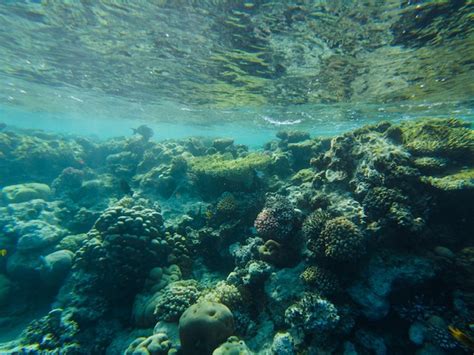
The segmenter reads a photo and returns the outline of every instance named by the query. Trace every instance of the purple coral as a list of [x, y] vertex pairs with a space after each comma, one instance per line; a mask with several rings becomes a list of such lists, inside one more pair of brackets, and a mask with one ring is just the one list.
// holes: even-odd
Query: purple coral
[[279, 241], [283, 241], [289, 237], [295, 226], [297, 220], [295, 211], [292, 207], [290, 202], [284, 196], [273, 196], [268, 198], [264, 208], [258, 215], [254, 223], [254, 225], [259, 235], [266, 240], [271, 239]]

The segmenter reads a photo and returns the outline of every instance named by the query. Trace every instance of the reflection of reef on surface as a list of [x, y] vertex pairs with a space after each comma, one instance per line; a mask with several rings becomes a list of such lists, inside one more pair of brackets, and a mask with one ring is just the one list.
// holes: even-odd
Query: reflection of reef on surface
[[[468, 350], [450, 334], [449, 326], [472, 338], [474, 268], [473, 207], [474, 134], [467, 123], [454, 119], [430, 119], [399, 124], [383, 122], [330, 138], [312, 138], [304, 132], [284, 131], [256, 153], [230, 139], [188, 139], [158, 142], [136, 136], [99, 142], [77, 137], [0, 132], [0, 147], [18, 147], [1, 151], [0, 163], [8, 174], [1, 174], [0, 239], [0, 328], [29, 323], [18, 337], [0, 345], [0, 353], [84, 354], [101, 353], [154, 354], [218, 354], [374, 353], [463, 354]], [[20, 147], [32, 145], [50, 169], [35, 164]], [[30, 312], [41, 315], [31, 321]]]
[[[303, 104], [388, 102], [444, 102], [455, 99], [461, 102], [472, 100], [472, 2], [467, 0], [447, 1], [296, 1], [290, 0], [264, 1], [204, 0], [200, 1], [160, 1], [121, 5], [96, 3], [30, 2], [0, 3], [0, 25], [10, 30], [0, 34], [0, 42], [16, 44], [0, 47], [0, 64], [7, 76], [4, 82], [21, 78], [40, 84], [34, 89], [29, 85], [20, 96], [17, 89], [7, 90], [16, 100], [43, 106], [52, 104], [40, 102], [34, 94], [41, 97], [46, 87], [70, 87], [80, 89], [71, 93], [73, 100], [89, 88], [95, 89], [92, 100], [99, 94], [122, 97], [127, 101], [158, 103], [172, 101], [200, 107], [224, 108]], [[77, 65], [77, 53], [87, 53], [87, 59]], [[30, 33], [35, 33], [34, 42]]]

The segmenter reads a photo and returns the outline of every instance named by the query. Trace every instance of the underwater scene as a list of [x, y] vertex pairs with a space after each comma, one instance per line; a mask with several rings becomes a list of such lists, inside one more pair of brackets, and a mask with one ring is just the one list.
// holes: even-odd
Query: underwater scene
[[474, 354], [474, 2], [470, 0], [162, 0], [145, 1], [89, 0], [4, 0], [0, 2], [0, 354], [253, 355], [309, 355]]

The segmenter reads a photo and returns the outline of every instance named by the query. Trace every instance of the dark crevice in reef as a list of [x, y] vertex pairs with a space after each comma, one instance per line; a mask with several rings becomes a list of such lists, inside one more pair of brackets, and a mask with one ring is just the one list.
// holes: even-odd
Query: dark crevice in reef
[[[0, 134], [1, 197], [0, 216], [0, 326], [12, 328], [30, 322], [18, 337], [0, 345], [0, 353], [85, 354], [205, 354], [300, 353], [366, 354], [371, 353], [467, 354], [472, 332], [474, 301], [474, 209], [474, 135], [468, 123], [455, 119], [428, 119], [398, 124], [383, 122], [330, 138], [318, 138], [301, 131], [283, 131], [256, 152], [227, 138], [194, 138], [156, 142], [151, 139], [153, 132], [146, 126], [139, 127], [135, 136], [99, 142], [85, 138], [5, 129]], [[287, 15], [296, 22], [299, 9]], [[44, 301], [53, 305], [44, 313]]]

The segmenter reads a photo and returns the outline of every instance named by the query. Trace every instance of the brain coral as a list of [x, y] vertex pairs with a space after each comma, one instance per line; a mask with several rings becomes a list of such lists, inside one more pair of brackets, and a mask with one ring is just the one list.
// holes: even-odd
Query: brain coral
[[202, 354], [203, 355], [210, 354], [234, 332], [234, 321], [232, 312], [226, 306], [219, 303], [211, 302], [200, 302], [188, 308], [182, 315], [179, 321], [179, 332], [183, 353], [186, 355]]

